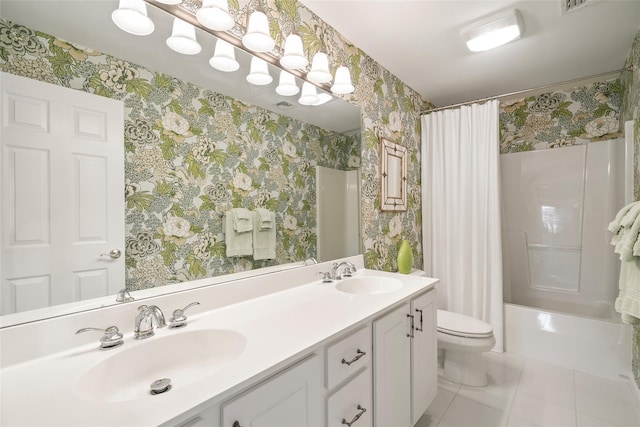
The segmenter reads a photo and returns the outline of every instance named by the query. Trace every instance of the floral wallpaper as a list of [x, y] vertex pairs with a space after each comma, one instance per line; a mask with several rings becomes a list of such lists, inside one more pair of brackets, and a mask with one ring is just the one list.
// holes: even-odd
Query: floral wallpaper
[[502, 154], [524, 151], [555, 148], [617, 138], [622, 135], [620, 131], [620, 110], [623, 89], [619, 78], [566, 90], [560, 90], [526, 98], [503, 101], [500, 106], [500, 148]]
[[[343, 168], [361, 165], [361, 243], [367, 268], [395, 271], [397, 254], [402, 238], [409, 240], [415, 257], [414, 267], [422, 268], [420, 188], [419, 113], [425, 104], [420, 96], [296, 0], [269, 0], [262, 6], [269, 18], [271, 34], [280, 44], [293, 29], [300, 33], [308, 57], [320, 50], [327, 52], [332, 68], [342, 63], [349, 66], [356, 91], [344, 99], [361, 107], [363, 132], [357, 140], [347, 140], [287, 119], [139, 66], [4, 21], [0, 33], [0, 65], [4, 71], [124, 100], [128, 117], [126, 125], [127, 281], [130, 290], [200, 277], [214, 270], [233, 271], [259, 267], [246, 258], [231, 262], [220, 257], [224, 247], [219, 234], [221, 223], [216, 213], [234, 204], [276, 206], [283, 209], [278, 219], [282, 232], [278, 239], [278, 257], [290, 260], [314, 255], [315, 231], [306, 214], [310, 201], [315, 199], [311, 167], [315, 164]], [[407, 147], [409, 153], [408, 208], [406, 212], [388, 213], [379, 211], [378, 143], [381, 135]], [[230, 9], [239, 21], [258, 5], [256, 1], [230, 1]], [[271, 133], [262, 141], [256, 139], [265, 129]], [[275, 189], [264, 187], [264, 182], [275, 183]], [[275, 125], [285, 121], [289, 130]], [[285, 143], [299, 140], [303, 143], [291, 145]], [[326, 137], [330, 144], [319, 141]], [[207, 158], [210, 164], [199, 163]]]
[[[126, 61], [67, 42], [12, 22], [0, 19], [0, 67], [3, 71], [123, 101], [125, 109], [124, 138], [125, 143], [126, 261], [127, 289], [134, 290], [303, 259], [316, 255], [315, 165], [344, 169], [359, 166], [359, 136], [339, 135], [239, 101]], [[253, 262], [252, 258], [226, 258], [223, 237], [222, 213], [233, 207], [264, 207], [277, 213], [277, 260]]]
[[[635, 185], [634, 192], [635, 200], [640, 200], [640, 30], [636, 35], [629, 55], [625, 64], [625, 69], [622, 73], [621, 81], [624, 89], [624, 94], [621, 108], [622, 114], [621, 127], [624, 126], [624, 122], [630, 120], [635, 120], [634, 133], [634, 156], [634, 181]], [[632, 371], [637, 387], [640, 388], [640, 325], [633, 325], [632, 354]]]

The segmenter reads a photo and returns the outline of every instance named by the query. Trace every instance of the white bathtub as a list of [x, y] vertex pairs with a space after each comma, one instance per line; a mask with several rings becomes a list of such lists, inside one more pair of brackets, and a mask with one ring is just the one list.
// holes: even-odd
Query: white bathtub
[[617, 320], [605, 320], [566, 314], [505, 303], [504, 307], [505, 315], [505, 350], [511, 353], [604, 377], [620, 379], [620, 377], [631, 378], [631, 347], [632, 327]]

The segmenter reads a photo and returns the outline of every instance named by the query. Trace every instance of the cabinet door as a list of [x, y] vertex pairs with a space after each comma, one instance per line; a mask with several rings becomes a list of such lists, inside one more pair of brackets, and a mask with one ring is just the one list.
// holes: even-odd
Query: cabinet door
[[416, 423], [426, 410], [435, 397], [437, 390], [437, 343], [435, 289], [413, 299], [411, 303], [411, 313], [414, 317], [414, 337], [411, 341], [411, 416], [412, 424]]
[[324, 424], [323, 409], [323, 364], [321, 358], [317, 356], [313, 356], [299, 364], [227, 402], [221, 407], [221, 427], [316, 427]]
[[373, 329], [374, 363], [374, 425], [378, 427], [408, 427], [412, 425], [410, 421], [410, 333], [408, 317], [410, 305], [407, 303], [374, 322]]

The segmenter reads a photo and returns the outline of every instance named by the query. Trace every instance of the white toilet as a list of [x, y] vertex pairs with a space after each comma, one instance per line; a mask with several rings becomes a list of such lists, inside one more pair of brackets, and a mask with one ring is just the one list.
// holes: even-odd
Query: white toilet
[[495, 344], [495, 339], [491, 325], [487, 323], [469, 316], [444, 310], [437, 310], [437, 336], [438, 348], [444, 350], [444, 376], [454, 382], [472, 386], [486, 386], [488, 382], [484, 362], [482, 358], [482, 353], [491, 350]]

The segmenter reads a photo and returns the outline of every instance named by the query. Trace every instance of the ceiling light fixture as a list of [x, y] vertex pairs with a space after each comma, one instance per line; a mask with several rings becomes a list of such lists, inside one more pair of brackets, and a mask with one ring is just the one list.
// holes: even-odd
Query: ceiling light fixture
[[246, 48], [255, 52], [270, 52], [275, 46], [275, 42], [269, 32], [269, 26], [268, 19], [265, 13], [260, 10], [255, 10], [249, 17], [249, 21], [247, 26], [247, 30], [245, 34], [242, 38], [242, 43]]
[[113, 21], [118, 27], [124, 31], [134, 35], [138, 35], [142, 36], [151, 34], [155, 28], [154, 24], [147, 15], [146, 5], [143, 0], [120, 0], [118, 9], [114, 10], [111, 16]]
[[210, 65], [216, 69], [225, 72], [232, 72], [239, 69], [239, 64], [235, 58], [235, 51], [233, 45], [221, 39], [217, 39], [213, 57], [209, 61]]
[[[292, 96], [301, 92], [296, 82], [296, 77], [304, 81], [300, 103], [304, 105], [319, 105], [319, 95], [325, 95], [326, 101], [333, 98], [330, 94], [317, 94], [317, 89], [341, 95], [353, 93], [355, 89], [352, 83], [349, 69], [345, 66], [337, 67], [334, 79], [330, 71], [328, 55], [323, 52], [314, 53], [310, 68], [300, 35], [293, 31], [286, 38], [283, 46], [275, 46], [275, 40], [271, 37], [268, 17], [259, 5], [249, 16], [246, 27], [236, 22], [230, 13], [228, 0], [155, 0], [148, 3], [174, 17], [172, 35], [165, 41], [172, 50], [183, 54], [194, 55], [200, 53], [202, 49], [196, 38], [196, 27], [217, 39], [213, 57], [209, 58], [209, 63], [213, 68], [225, 72], [231, 72], [239, 69], [239, 64], [235, 57], [235, 49], [243, 50], [253, 56], [250, 73], [245, 78], [254, 85], [267, 85], [273, 81], [268, 63], [280, 68], [280, 82], [276, 89], [277, 93], [283, 96]], [[113, 22], [123, 30], [136, 35], [148, 35], [154, 30], [154, 24], [147, 15], [146, 0], [119, 0], [119, 8], [112, 13]]]
[[201, 24], [210, 29], [218, 31], [225, 31], [234, 27], [235, 21], [229, 12], [227, 0], [203, 0], [202, 5], [196, 12], [196, 18]]
[[170, 37], [166, 41], [167, 45], [176, 52], [188, 55], [193, 55], [197, 54], [201, 51], [201, 47], [196, 38], [195, 27], [189, 23], [178, 18], [174, 18], [172, 33]]
[[518, 11], [514, 9], [479, 21], [464, 29], [462, 33], [468, 48], [473, 52], [478, 52], [488, 50], [505, 44], [520, 38], [523, 31], [522, 19]]

